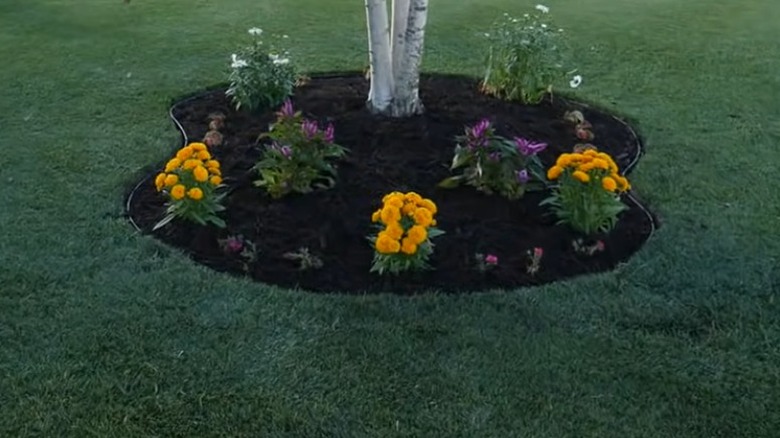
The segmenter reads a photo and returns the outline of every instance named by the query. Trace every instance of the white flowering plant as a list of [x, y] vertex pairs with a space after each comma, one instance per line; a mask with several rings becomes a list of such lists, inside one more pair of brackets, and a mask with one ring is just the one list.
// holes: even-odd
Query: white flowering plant
[[236, 53], [232, 54], [231, 59], [229, 80], [230, 85], [226, 93], [232, 100], [237, 110], [243, 108], [251, 111], [275, 107], [279, 105], [292, 94], [298, 77], [297, 71], [290, 61], [289, 52], [278, 49], [275, 45], [264, 41], [262, 37], [263, 31], [257, 27], [248, 30], [253, 39], [253, 44]]
[[[536, 6], [534, 12], [525, 14], [519, 18], [515, 18], [506, 13], [503, 17], [495, 22], [490, 33], [485, 35], [490, 41], [490, 46], [486, 61], [486, 70], [482, 85], [483, 91], [506, 100], [518, 100], [527, 104], [535, 104], [540, 102], [546, 93], [552, 93], [553, 84], [566, 77], [570, 77], [576, 70], [567, 70], [565, 65], [567, 52], [563, 30], [554, 26], [548, 7], [540, 4]], [[571, 79], [570, 86], [575, 89], [582, 83], [582, 77], [578, 75]]]

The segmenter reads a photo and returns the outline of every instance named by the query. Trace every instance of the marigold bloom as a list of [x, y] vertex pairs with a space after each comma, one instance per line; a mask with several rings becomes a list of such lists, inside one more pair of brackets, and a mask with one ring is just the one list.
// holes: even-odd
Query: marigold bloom
[[596, 168], [604, 170], [609, 170], [609, 162], [600, 158], [596, 158], [590, 163]]
[[210, 183], [215, 186], [217, 186], [221, 184], [222, 182], [222, 178], [219, 176], [212, 176], [210, 179]]
[[209, 169], [208, 167], [208, 172], [212, 174], [217, 176], [221, 176], [221, 170], [218, 168], [210, 167]]
[[193, 171], [193, 175], [196, 181], [200, 182], [204, 182], [208, 180], [209, 176], [209, 172], [203, 167], [201, 166], [197, 166]]
[[436, 214], [438, 211], [437, 205], [431, 200], [429, 199], [422, 199], [419, 204], [419, 206], [428, 210], [433, 214]]
[[572, 161], [573, 157], [572, 158], [572, 154], [564, 153], [560, 155], [556, 161], [556, 165], [561, 167], [565, 167], [569, 165]]
[[375, 245], [376, 250], [381, 254], [394, 254], [399, 252], [401, 246], [399, 242], [390, 238], [386, 233], [380, 232], [376, 240]]
[[191, 188], [187, 193], [188, 197], [192, 199], [197, 201], [202, 199], [203, 197], [203, 192], [200, 188], [194, 187], [196, 188]]
[[155, 181], [155, 186], [158, 192], [161, 191], [165, 184], [166, 177], [167, 177], [165, 173], [161, 173], [156, 176]]
[[414, 220], [416, 224], [425, 227], [429, 227], [433, 220], [433, 215], [430, 210], [420, 207], [415, 211], [414, 216]]
[[577, 167], [577, 170], [579, 170], [586, 173], [592, 170], [596, 167], [595, 163], [591, 162], [589, 163], [584, 163]]
[[563, 171], [563, 167], [555, 165], [557, 166], [552, 166], [547, 172], [547, 178], [550, 180], [555, 180], [559, 178]]
[[617, 183], [613, 178], [609, 177], [604, 177], [602, 180], [602, 187], [606, 190], [610, 192], [614, 192], [617, 188]]
[[193, 149], [193, 151], [197, 152], [206, 151], [207, 147], [204, 143], [196, 142], [194, 143], [189, 144], [189, 147]]
[[413, 215], [417, 208], [416, 204], [410, 203], [406, 203], [401, 210], [401, 211], [404, 215], [411, 216]]
[[183, 163], [182, 168], [186, 170], [191, 170], [197, 167], [202, 165], [201, 161], [197, 159], [188, 159]]
[[412, 242], [418, 245], [423, 243], [427, 239], [428, 235], [427, 231], [424, 227], [419, 225], [415, 225], [410, 228], [407, 233], [407, 238]]
[[380, 215], [382, 222], [386, 224], [397, 222], [401, 219], [401, 213], [399, 208], [392, 205], [387, 205], [382, 208]]
[[420, 195], [414, 192], [409, 192], [404, 195], [406, 201], [411, 202], [416, 204], [421, 202], [423, 199]]
[[174, 200], [179, 200], [183, 198], [185, 194], [185, 190], [186, 190], [185, 186], [181, 184], [178, 184], [173, 187], [170, 192], [171, 196]]
[[172, 158], [174, 159], [169, 160], [166, 165], [165, 168], [165, 172], [171, 172], [176, 169], [181, 165], [181, 161], [177, 158]]
[[583, 183], [588, 183], [590, 180], [590, 176], [586, 173], [578, 170], [573, 172], [572, 175], [574, 178]]
[[385, 201], [385, 206], [393, 206], [400, 209], [404, 206], [404, 201], [403, 197], [399, 196], [392, 196]]
[[178, 183], [179, 179], [179, 177], [175, 174], [170, 174], [165, 177], [164, 183], [166, 187], [171, 187]]
[[208, 151], [204, 150], [203, 151], [199, 151], [197, 154], [197, 158], [204, 161], [209, 160], [211, 157], [210, 153]]
[[181, 149], [176, 153], [176, 158], [183, 161], [188, 159], [192, 156], [194, 152], [192, 148], [190, 147], [185, 147]]
[[404, 230], [398, 222], [388, 224], [385, 230], [386, 234], [391, 238], [395, 240], [400, 240], [404, 234]]
[[395, 191], [384, 196], [382, 200], [383, 203], [386, 203], [388, 199], [395, 196], [399, 196], [403, 197], [404, 196], [401, 192]]
[[381, 220], [381, 215], [382, 209], [379, 209], [373, 213], [371, 219], [373, 223], [379, 222], [380, 218]]
[[210, 168], [215, 168], [219, 169], [220, 168], [220, 164], [219, 161], [215, 160], [211, 159], [213, 160], [207, 160], [205, 164], [207, 168], [212, 169]]
[[631, 187], [630, 183], [628, 181], [625, 177], [619, 176], [615, 178], [619, 186], [620, 190], [621, 191], [625, 191], [630, 189]]
[[404, 238], [401, 244], [401, 252], [408, 255], [412, 255], [416, 253], [418, 248], [418, 245], [414, 243], [411, 239], [407, 237], [408, 238]]

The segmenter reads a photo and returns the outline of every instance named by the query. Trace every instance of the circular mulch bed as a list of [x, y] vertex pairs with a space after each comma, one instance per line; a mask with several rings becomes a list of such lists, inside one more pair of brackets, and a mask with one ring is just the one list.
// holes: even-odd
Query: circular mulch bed
[[[570, 152], [577, 141], [572, 124], [563, 120], [564, 112], [578, 108], [593, 125], [594, 143], [613, 156], [622, 170], [631, 169], [640, 155], [640, 143], [632, 129], [612, 115], [556, 97], [554, 101], [531, 107], [503, 101], [479, 93], [477, 80], [461, 76], [423, 75], [419, 89], [426, 109], [426, 114], [401, 120], [373, 116], [364, 108], [369, 84], [360, 74], [314, 77], [309, 84], [297, 89], [292, 102], [310, 118], [334, 123], [337, 142], [351, 151], [339, 168], [338, 185], [331, 190], [273, 200], [251, 184], [256, 175], [250, 171], [263, 150], [256, 140], [273, 119], [273, 110], [260, 115], [234, 111], [222, 88], [202, 93], [176, 103], [170, 113], [186, 141], [200, 141], [208, 129], [209, 115], [217, 111], [226, 115], [223, 146], [211, 149], [221, 164], [229, 192], [225, 205], [226, 230], [175, 221], [158, 231], [150, 231], [164, 215], [164, 198], [155, 191], [150, 174], [139, 183], [128, 197], [128, 214], [138, 229], [190, 254], [193, 259], [215, 269], [250, 276], [257, 281], [319, 292], [372, 293], [385, 292], [411, 294], [434, 290], [445, 292], [470, 291], [536, 285], [578, 275], [609, 270], [638, 250], [654, 230], [653, 216], [630, 195], [624, 198], [628, 206], [615, 229], [603, 237], [604, 250], [591, 256], [574, 251], [572, 242], [580, 236], [556, 222], [548, 210], [537, 205], [548, 193], [530, 193], [517, 202], [486, 195], [467, 187], [451, 190], [436, 188], [438, 182], [448, 176], [456, 135], [485, 116], [493, 121], [500, 136], [522, 136], [550, 144], [540, 157], [547, 166], [561, 153]], [[383, 194], [394, 191], [415, 191], [434, 200], [439, 205], [438, 227], [447, 233], [436, 239], [431, 271], [384, 277], [369, 273], [373, 251], [365, 236], [372, 233], [370, 215], [378, 208]], [[235, 254], [226, 254], [218, 240], [237, 234], [256, 245], [257, 259], [252, 261]], [[304, 271], [282, 255], [306, 247], [324, 263], [323, 268]], [[498, 255], [499, 265], [485, 273], [476, 270], [475, 253]], [[528, 253], [534, 246], [545, 249], [540, 270], [534, 275], [527, 273]]]

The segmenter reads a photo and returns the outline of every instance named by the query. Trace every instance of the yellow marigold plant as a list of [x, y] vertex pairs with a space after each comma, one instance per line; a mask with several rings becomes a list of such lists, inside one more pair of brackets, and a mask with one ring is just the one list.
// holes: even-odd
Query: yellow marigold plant
[[221, 170], [219, 161], [213, 159], [204, 143], [191, 143], [176, 152], [175, 157], [167, 162], [163, 171], [157, 175], [154, 181], [156, 189], [168, 198], [167, 209], [167, 215], [154, 226], [155, 230], [164, 226], [176, 218], [181, 218], [203, 225], [211, 223], [219, 227], [224, 227], [225, 223], [217, 214], [225, 209], [221, 204], [223, 196], [217, 193], [222, 184]]
[[430, 240], [445, 233], [436, 228], [437, 223], [435, 218], [438, 208], [434, 202], [413, 192], [405, 193], [393, 192], [384, 196], [381, 207], [372, 214], [371, 221], [377, 225], [378, 233], [369, 237], [375, 251], [371, 272], [398, 274], [403, 271], [429, 269], [428, 261], [433, 252], [434, 245]]
[[611, 156], [592, 147], [581, 152], [561, 154], [554, 165], [547, 170], [547, 179], [553, 182], [553, 195], [543, 201], [542, 205], [551, 205], [561, 224], [566, 224], [578, 231], [587, 235], [611, 230], [617, 222], [619, 214], [626, 209], [620, 198], [620, 194], [630, 189], [630, 182], [619, 173], [619, 168]]

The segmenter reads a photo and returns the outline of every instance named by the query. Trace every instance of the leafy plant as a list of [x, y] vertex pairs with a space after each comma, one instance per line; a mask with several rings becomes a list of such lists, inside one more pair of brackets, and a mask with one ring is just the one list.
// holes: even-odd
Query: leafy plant
[[430, 269], [428, 261], [434, 250], [434, 245], [430, 240], [445, 233], [436, 228], [436, 221], [434, 217], [438, 210], [436, 204], [429, 199], [422, 198], [418, 193], [410, 192], [405, 194], [398, 192], [393, 192], [383, 197], [383, 206], [372, 214], [372, 222], [376, 224], [379, 230], [378, 235], [368, 237], [375, 250], [371, 271], [382, 275], [386, 273], [398, 274], [404, 271]]
[[325, 129], [321, 129], [316, 121], [305, 119], [300, 112], [295, 112], [291, 102], [287, 100], [277, 114], [277, 120], [270, 128], [269, 132], [260, 136], [271, 140], [262, 159], [254, 166], [260, 177], [254, 184], [265, 189], [274, 198], [279, 198], [293, 192], [308, 193], [315, 189], [327, 189], [335, 186], [337, 173], [333, 160], [341, 158], [347, 153], [346, 149], [334, 143], [335, 130], [330, 123]]
[[475, 262], [478, 272], [484, 273], [498, 266], [499, 260], [497, 256], [493, 254], [488, 254], [476, 253], [475, 256]]
[[530, 250], [526, 252], [529, 258], [529, 261], [526, 267], [526, 272], [531, 275], [536, 275], [541, 268], [541, 263], [544, 253], [543, 248], [539, 247], [534, 247], [532, 251]]
[[299, 270], [319, 269], [323, 267], [323, 261], [315, 255], [310, 253], [308, 248], [303, 247], [294, 252], [289, 252], [284, 254], [283, 257], [287, 260], [293, 261], [299, 263]]
[[280, 104], [291, 95], [297, 80], [296, 70], [290, 62], [289, 53], [273, 49], [270, 44], [264, 44], [262, 40], [262, 29], [253, 28], [248, 31], [253, 37], [253, 44], [232, 55], [231, 68], [229, 78], [230, 85], [226, 93], [231, 98], [237, 110], [245, 108], [251, 111], [259, 109], [271, 108]]
[[631, 189], [627, 179], [619, 174], [618, 166], [610, 156], [595, 149], [588, 149], [581, 152], [561, 155], [547, 173], [548, 180], [555, 181], [552, 196], [542, 202], [542, 205], [550, 205], [559, 219], [559, 223], [567, 224], [576, 230], [587, 235], [611, 230], [617, 222], [618, 216], [626, 207], [620, 199], [619, 193]]
[[[502, 19], [496, 21], [487, 35], [490, 45], [486, 62], [486, 70], [482, 85], [483, 91], [506, 100], [518, 100], [524, 103], [533, 104], [540, 102], [546, 93], [552, 93], [553, 84], [576, 71], [565, 71], [565, 42], [563, 30], [555, 27], [549, 13], [549, 8], [543, 5], [537, 5], [534, 13], [526, 13], [520, 18], [515, 18], [505, 13]], [[575, 76], [570, 83], [571, 88], [577, 88], [582, 80], [582, 76]]]
[[537, 154], [548, 146], [544, 143], [540, 143], [517, 137], [512, 141], [496, 135], [489, 120], [484, 119], [472, 127], [467, 127], [464, 135], [456, 138], [457, 143], [450, 170], [463, 169], [462, 174], [447, 178], [439, 183], [440, 188], [454, 188], [463, 183], [470, 185], [487, 194], [497, 193], [509, 199], [519, 199], [528, 190], [543, 188], [544, 175], [543, 168]]
[[206, 145], [202, 143], [192, 143], [176, 152], [175, 157], [168, 161], [163, 172], [158, 174], [155, 179], [155, 184], [157, 191], [163, 193], [168, 199], [167, 215], [154, 226], [155, 230], [164, 226], [176, 218], [180, 218], [204, 225], [210, 222], [219, 227], [224, 227], [225, 223], [217, 214], [225, 209], [221, 204], [223, 196], [217, 193], [222, 183], [220, 163], [211, 157]]

